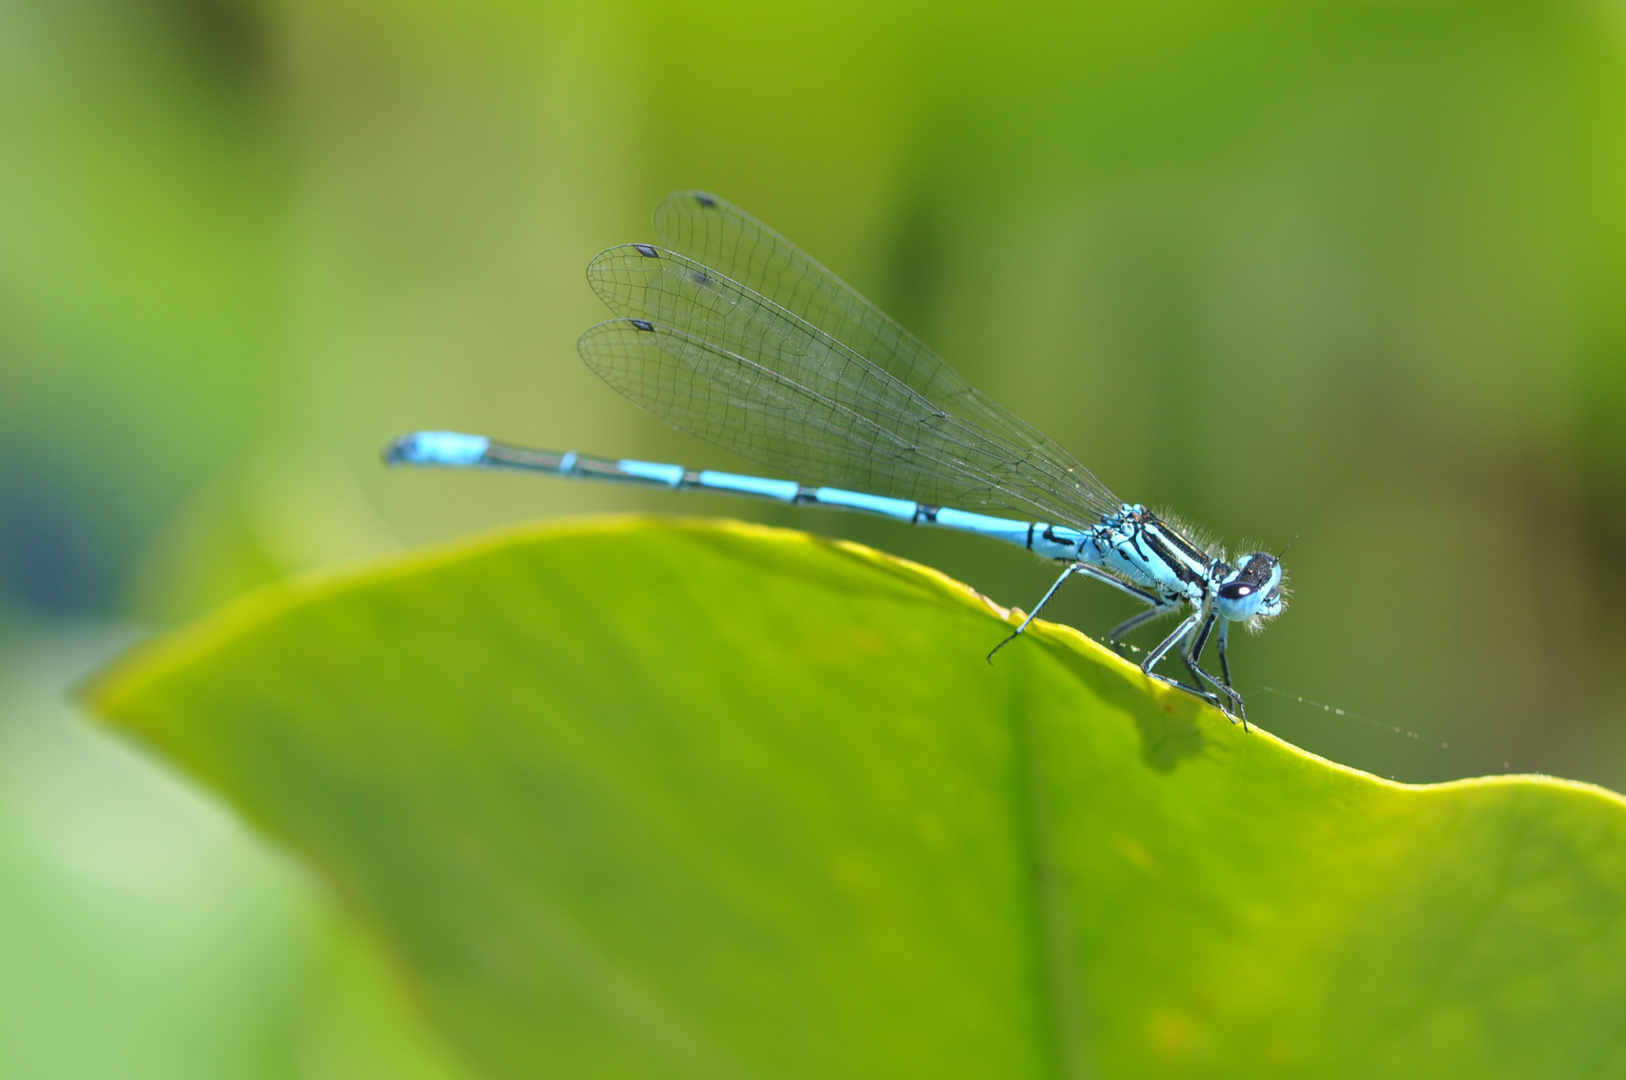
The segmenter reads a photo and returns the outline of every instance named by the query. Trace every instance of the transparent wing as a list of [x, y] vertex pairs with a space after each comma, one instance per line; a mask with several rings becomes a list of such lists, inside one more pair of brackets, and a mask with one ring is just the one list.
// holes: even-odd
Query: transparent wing
[[579, 345], [585, 361], [615, 389], [691, 434], [809, 482], [934, 503], [947, 494], [966, 491], [968, 483], [943, 484], [943, 471], [929, 451], [781, 374], [700, 338], [643, 320], [621, 319], [597, 325], [584, 334]]
[[791, 242], [744, 211], [707, 192], [687, 191], [668, 194], [654, 214], [655, 233], [663, 245], [728, 277], [822, 331], [936, 405], [1011, 445], [1031, 452], [1035, 467], [1052, 474], [1052, 480], [1078, 493], [1088, 505], [1110, 514], [1122, 504], [1101, 482], [1049, 438], [973, 387], [915, 336]]
[[580, 342], [584, 361], [622, 393], [674, 426], [809, 483], [844, 487], [939, 505], [1013, 511], [1061, 524], [1087, 526], [1119, 508], [1119, 501], [1084, 468], [1039, 433], [974, 390], [913, 336], [776, 233], [712, 196], [684, 192], [668, 198], [656, 213], [657, 228], [664, 238], [685, 244], [696, 258], [648, 245], [613, 247], [589, 264], [589, 283], [613, 311], [628, 318], [591, 329]]
[[[658, 243], [741, 284], [832, 337], [912, 389], [943, 405], [963, 397], [980, 397], [965, 380], [899, 324], [782, 236], [729, 203], [705, 192], [677, 192], [667, 196], [655, 210], [654, 222]], [[1027, 427], [992, 402], [987, 402], [1000, 421]]]

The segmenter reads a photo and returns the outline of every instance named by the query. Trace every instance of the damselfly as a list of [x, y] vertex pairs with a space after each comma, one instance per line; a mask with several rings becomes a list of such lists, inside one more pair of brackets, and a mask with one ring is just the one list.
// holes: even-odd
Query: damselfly
[[[403, 435], [386, 448], [389, 463], [471, 468], [504, 468], [680, 489], [701, 489], [855, 510], [1005, 540], [1067, 565], [1023, 622], [987, 655], [1021, 635], [1071, 574], [1093, 577], [1145, 603], [1148, 609], [1110, 631], [1114, 641], [1143, 624], [1189, 607], [1190, 613], [1144, 657], [1140, 670], [1246, 718], [1242, 698], [1231, 684], [1227, 650], [1230, 623], [1255, 629], [1284, 610], [1283, 569], [1276, 555], [1254, 551], [1230, 563], [1139, 504], [1124, 503], [1055, 443], [976, 390], [909, 332], [776, 232], [722, 200], [700, 191], [668, 195], [654, 214], [657, 243], [611, 247], [589, 263], [588, 282], [617, 317], [585, 331], [578, 348], [587, 365], [623, 395], [678, 429], [796, 478], [783, 480], [516, 447], [473, 435], [434, 431]], [[1187, 684], [1153, 670], [1172, 651], [1193, 679]], [[1211, 636], [1219, 659], [1218, 678], [1199, 664]]]

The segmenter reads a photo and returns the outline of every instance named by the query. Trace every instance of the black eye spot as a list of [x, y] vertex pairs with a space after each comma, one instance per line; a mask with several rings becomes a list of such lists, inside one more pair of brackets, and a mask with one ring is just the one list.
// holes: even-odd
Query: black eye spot
[[1248, 597], [1256, 590], [1256, 586], [1243, 581], [1235, 581], [1222, 586], [1218, 589], [1218, 595], [1222, 598], [1228, 600], [1238, 600]]
[[649, 258], [658, 258], [658, 252], [652, 245], [644, 244], [634, 244], [635, 249], [643, 256]]
[[653, 324], [647, 321], [639, 319], [629, 319], [630, 323], [638, 330], [644, 332], [653, 332], [654, 328]]

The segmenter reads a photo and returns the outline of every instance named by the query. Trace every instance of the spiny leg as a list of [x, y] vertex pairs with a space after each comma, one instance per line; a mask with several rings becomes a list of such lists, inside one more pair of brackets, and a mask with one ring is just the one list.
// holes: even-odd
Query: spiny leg
[[1214, 625], [1215, 615], [1212, 611], [1206, 613], [1199, 611], [1198, 615], [1202, 620], [1200, 627], [1193, 632], [1190, 642], [1186, 647], [1179, 650], [1180, 659], [1191, 675], [1194, 682], [1201, 688], [1206, 674], [1199, 669], [1198, 661]]
[[1222, 619], [1219, 624], [1216, 643], [1216, 647], [1221, 667], [1221, 675], [1225, 691], [1234, 702], [1244, 727], [1245, 732], [1249, 730], [1243, 700], [1238, 692], [1232, 687], [1227, 655], [1229, 621]]
[[1165, 604], [1160, 602], [1147, 611], [1139, 614], [1114, 627], [1107, 635], [1109, 641], [1119, 641], [1125, 635], [1142, 625], [1173, 612], [1178, 605], [1174, 603]]
[[1200, 657], [1207, 638], [1206, 628], [1202, 640], [1198, 642], [1194, 649], [1192, 658], [1202, 676], [1219, 689], [1234, 703], [1245, 730], [1248, 730], [1243, 699], [1231, 684], [1227, 655], [1229, 619], [1217, 618], [1216, 650], [1219, 656], [1223, 677], [1217, 682], [1200, 665]]
[[1205, 697], [1230, 715], [1230, 710], [1226, 709], [1226, 698], [1235, 710], [1233, 723], [1240, 719], [1245, 732], [1251, 731], [1247, 719], [1243, 700], [1237, 691], [1219, 681], [1198, 665], [1193, 663], [1187, 665], [1198, 676], [1212, 685], [1224, 695], [1224, 699], [1216, 695], [1205, 693]]
[[1149, 605], [1157, 606], [1165, 603], [1162, 598], [1148, 591], [1129, 584], [1112, 574], [1084, 563], [1073, 564], [1079, 572], [1113, 587]]
[[1197, 611], [1188, 617], [1150, 653], [1140, 666], [1143, 673], [1152, 678], [1183, 690], [1213, 704], [1218, 704], [1218, 698], [1201, 688], [1200, 679], [1195, 687], [1181, 682], [1176, 679], [1156, 673], [1152, 668], [1178, 643], [1191, 633], [1203, 616], [1202, 611]]
[[1159, 605], [1162, 601], [1153, 594], [1127, 584], [1115, 577], [1085, 563], [1076, 562], [1068, 565], [1031, 612], [1013, 632], [999, 642], [987, 655], [987, 660], [991, 663], [993, 655], [1023, 633], [1048, 603], [1066, 579], [1074, 573], [1080, 573], [1110, 585], [1148, 604]]
[[1210, 611], [1201, 628], [1194, 636], [1190, 648], [1182, 652], [1182, 660], [1200, 686], [1205, 680], [1218, 690], [1234, 705], [1245, 730], [1248, 730], [1245, 712], [1241, 697], [1227, 682], [1222, 683], [1200, 667], [1200, 658], [1216, 622], [1219, 622], [1222, 640], [1229, 622], [1219, 618], [1218, 613]]
[[1034, 608], [1013, 632], [999, 642], [986, 656], [986, 660], [991, 664], [993, 656], [1007, 644], [1023, 633], [1048, 603], [1066, 579], [1080, 570], [1082, 564], [1074, 563], [1067, 566]]

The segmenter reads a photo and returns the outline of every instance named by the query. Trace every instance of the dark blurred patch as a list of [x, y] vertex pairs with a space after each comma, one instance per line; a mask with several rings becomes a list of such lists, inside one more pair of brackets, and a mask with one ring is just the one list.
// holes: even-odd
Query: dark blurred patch
[[197, 59], [206, 78], [247, 95], [253, 95], [269, 82], [273, 66], [272, 28], [267, 13], [261, 5], [235, 0], [172, 0], [172, 15], [178, 44]]
[[944, 248], [940, 231], [946, 219], [923, 192], [902, 201], [892, 241], [888, 249], [881, 295], [871, 298], [904, 327], [924, 339], [932, 336], [926, 332], [932, 316], [932, 302], [942, 291]]
[[98, 550], [100, 537], [105, 535], [104, 523], [92, 520], [72, 496], [39, 471], [13, 468], [0, 473], [0, 591], [38, 610], [51, 613], [83, 613], [108, 609], [112, 601], [117, 575], [106, 552]]

